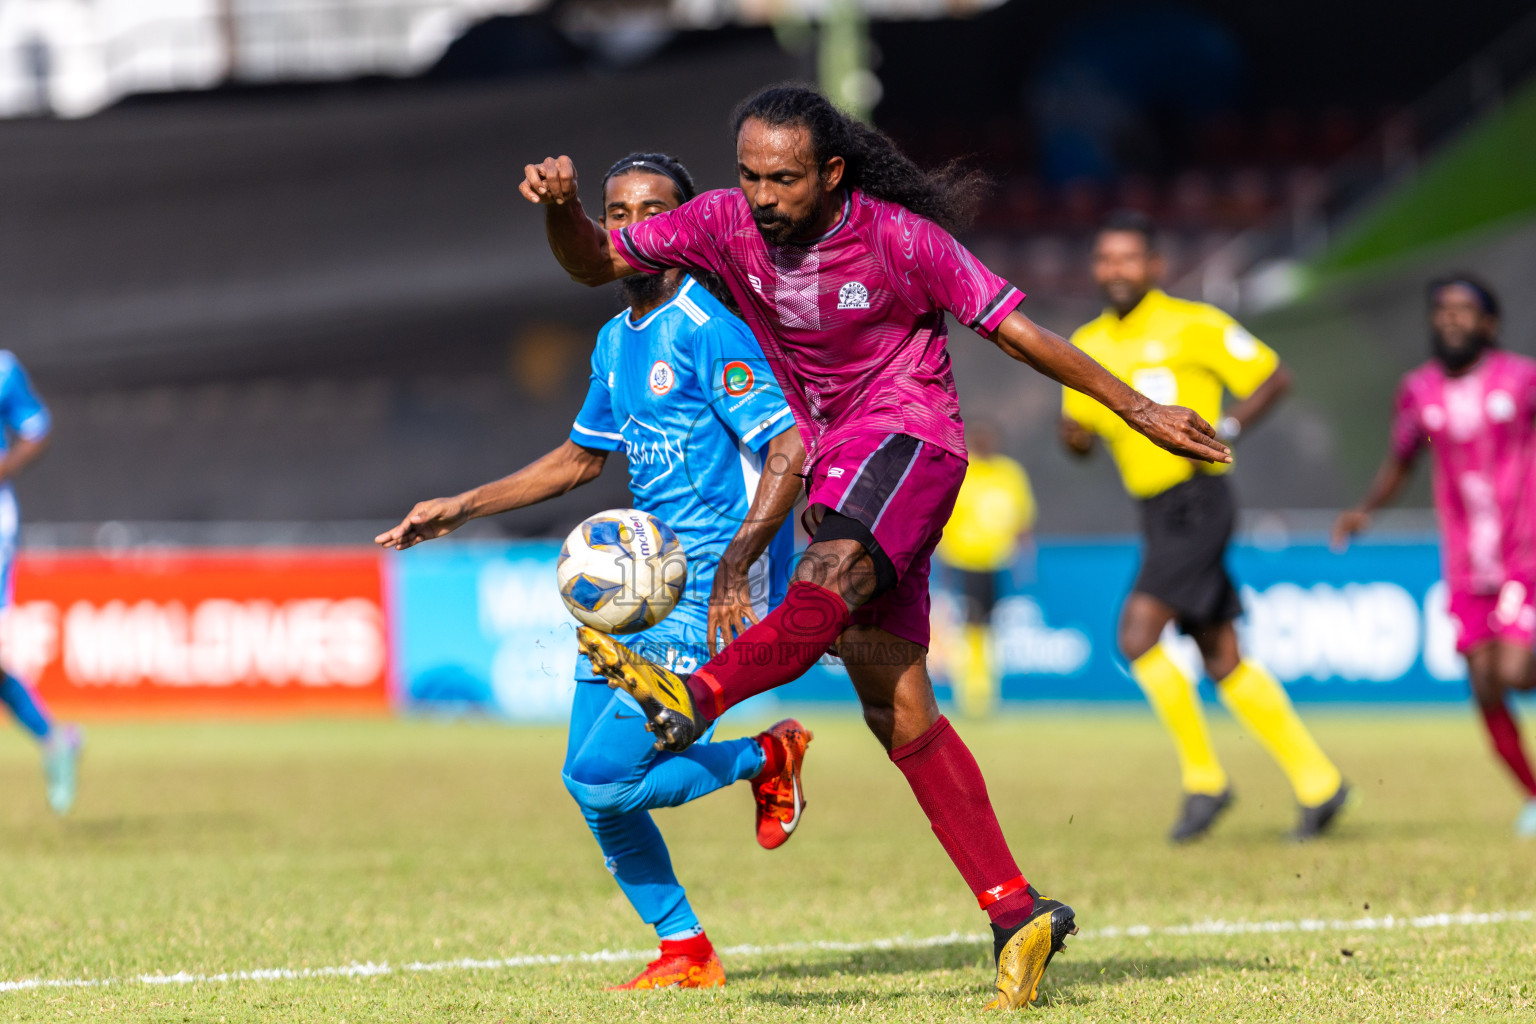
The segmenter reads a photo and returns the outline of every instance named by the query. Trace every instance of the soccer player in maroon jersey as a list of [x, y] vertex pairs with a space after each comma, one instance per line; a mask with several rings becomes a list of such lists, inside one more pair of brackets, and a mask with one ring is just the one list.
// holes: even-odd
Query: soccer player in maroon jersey
[[1536, 630], [1536, 360], [1497, 347], [1499, 302], [1490, 288], [1467, 274], [1433, 281], [1428, 289], [1432, 358], [1403, 378], [1391, 425], [1391, 448], [1364, 500], [1338, 517], [1332, 536], [1337, 547], [1368, 526], [1372, 512], [1390, 502], [1407, 480], [1426, 443], [1433, 453], [1435, 502], [1441, 526], [1444, 568], [1459, 651], [1466, 659], [1473, 693], [1494, 748], [1526, 795], [1515, 825], [1517, 835], [1536, 839], [1536, 782], [1507, 699], [1508, 692], [1532, 689]]
[[967, 222], [979, 192], [974, 176], [919, 170], [886, 136], [845, 116], [810, 88], [785, 84], [747, 99], [735, 112], [739, 188], [705, 193], [675, 210], [610, 233], [586, 216], [578, 199], [575, 167], [567, 156], [528, 165], [519, 191], [544, 208], [550, 248], [574, 280], [590, 286], [673, 267], [715, 273], [727, 284], [780, 382], [807, 448], [807, 528], [813, 538], [782, 604], [685, 680], [634, 655], [607, 636], [582, 628], [578, 638], [595, 666], [642, 705], [661, 748], [683, 750], [733, 704], [795, 679], [831, 649], [844, 659], [870, 727], [907, 780], [939, 840], [991, 919], [998, 969], [995, 1008], [1020, 1007], [1033, 1000], [1049, 960], [1076, 928], [1072, 908], [1038, 894], [1023, 878], [1001, 831], [976, 762], [936, 704], [926, 665], [929, 563], [967, 466], [962, 425], [946, 343], [946, 310], [1019, 361], [1094, 397], [1161, 446], [1194, 459], [1229, 462], [1231, 454], [1197, 413], [1152, 402], [1016, 309], [1024, 295], [985, 267], [950, 234]]

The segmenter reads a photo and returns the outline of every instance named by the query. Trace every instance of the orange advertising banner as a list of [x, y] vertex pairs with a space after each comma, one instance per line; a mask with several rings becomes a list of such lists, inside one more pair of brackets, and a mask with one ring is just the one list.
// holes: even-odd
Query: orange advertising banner
[[0, 655], [15, 674], [34, 685], [44, 699], [61, 711], [95, 713], [235, 713], [386, 712], [389, 708], [390, 656], [380, 558], [368, 552], [304, 551], [282, 552], [150, 552], [117, 556], [25, 553], [17, 561], [14, 603], [0, 622]]

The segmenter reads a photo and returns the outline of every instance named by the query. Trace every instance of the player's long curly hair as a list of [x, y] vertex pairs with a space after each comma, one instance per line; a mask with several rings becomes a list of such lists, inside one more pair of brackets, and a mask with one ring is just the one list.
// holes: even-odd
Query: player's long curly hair
[[[624, 156], [613, 164], [603, 176], [602, 185], [604, 193], [611, 179], [630, 173], [659, 174], [671, 180], [676, 188], [680, 203], [685, 203], [696, 197], [697, 190], [694, 180], [684, 165], [674, 157], [664, 153], [636, 151]], [[693, 270], [690, 275], [734, 313], [740, 316], [740, 309], [721, 278], [712, 272]]]
[[816, 160], [821, 164], [833, 156], [841, 156], [845, 163], [844, 182], [874, 197], [899, 204], [955, 233], [969, 227], [990, 184], [984, 174], [953, 161], [935, 170], [924, 171], [898, 149], [887, 135], [846, 115], [815, 89], [798, 83], [786, 83], [766, 88], [739, 104], [732, 116], [733, 135], [738, 135], [745, 120], [755, 119], [771, 126], [803, 126], [809, 131]]

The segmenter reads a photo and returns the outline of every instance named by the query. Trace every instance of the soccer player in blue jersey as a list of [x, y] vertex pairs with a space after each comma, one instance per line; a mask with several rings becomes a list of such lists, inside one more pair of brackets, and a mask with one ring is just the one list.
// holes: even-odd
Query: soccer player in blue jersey
[[[51, 429], [51, 415], [35, 392], [24, 369], [11, 351], [0, 350], [0, 613], [11, 606], [14, 587], [14, 566], [19, 526], [19, 511], [10, 481], [44, 452]], [[12, 712], [20, 724], [39, 741], [42, 752], [49, 806], [62, 816], [73, 806], [76, 789], [76, 770], [81, 743], [79, 730], [71, 725], [57, 725], [31, 690], [8, 671], [0, 669], [0, 699]]]
[[[397, 550], [447, 534], [472, 518], [504, 512], [555, 497], [598, 477], [611, 451], [625, 450], [635, 506], [658, 516], [677, 533], [688, 556], [690, 579], [684, 598], [657, 627], [619, 639], [679, 672], [690, 672], [783, 598], [794, 537], [786, 519], [799, 493], [804, 450], [790, 410], [750, 330], [695, 278], [675, 269], [662, 275], [626, 278], [622, 286], [629, 307], [602, 327], [592, 359], [589, 393], [565, 443], [512, 475], [458, 495], [418, 503], [401, 523], [375, 540]], [[581, 655], [563, 777], [601, 847], [608, 867], [641, 918], [656, 927], [662, 955], [619, 989], [722, 986], [724, 970], [673, 872], [666, 846], [648, 811], [682, 804], [739, 781], [752, 781], [759, 843], [770, 850], [789, 840], [804, 807], [799, 770], [812, 734], [789, 719], [754, 737], [700, 743], [679, 754], [657, 752], [639, 706], [623, 690], [612, 690]], [[634, 153], [615, 164], [604, 177], [604, 225], [615, 229], [675, 208], [695, 196], [693, 180], [678, 162], [660, 153]]]

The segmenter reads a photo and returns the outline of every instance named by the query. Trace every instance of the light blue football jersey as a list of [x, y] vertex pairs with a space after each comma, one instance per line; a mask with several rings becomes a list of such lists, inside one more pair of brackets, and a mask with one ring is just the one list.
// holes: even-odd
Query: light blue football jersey
[[[0, 454], [9, 451], [15, 437], [35, 442], [45, 437], [51, 431], [51, 415], [33, 389], [26, 373], [12, 352], [0, 349]], [[19, 513], [10, 481], [0, 484], [0, 608], [11, 604], [14, 579], [13, 568], [19, 525]]]
[[34, 442], [45, 437], [51, 429], [51, 417], [49, 411], [36, 394], [25, 371], [13, 353], [7, 350], [0, 350], [0, 427], [0, 453], [8, 452], [14, 436]]
[[[689, 580], [683, 598], [671, 615], [652, 629], [620, 639], [654, 657], [665, 648], [677, 650], [666, 658], [674, 670], [687, 673], [701, 663], [710, 593], [718, 560], [748, 514], [769, 440], [795, 425], [789, 408], [754, 337], [744, 323], [691, 277], [686, 277], [673, 298], [635, 323], [625, 310], [602, 327], [592, 356], [589, 392], [571, 430], [570, 440], [587, 448], [626, 452], [634, 507], [656, 515], [676, 532], [688, 557]], [[793, 553], [793, 526], [787, 520], [754, 570], [752, 596], [760, 613], [783, 600]], [[583, 658], [576, 669], [579, 678], [593, 677]]]

